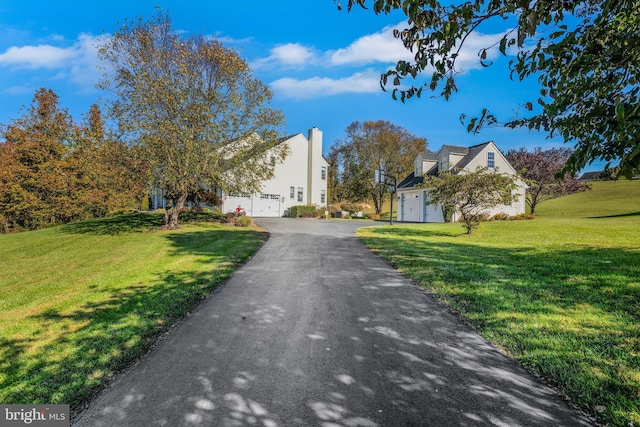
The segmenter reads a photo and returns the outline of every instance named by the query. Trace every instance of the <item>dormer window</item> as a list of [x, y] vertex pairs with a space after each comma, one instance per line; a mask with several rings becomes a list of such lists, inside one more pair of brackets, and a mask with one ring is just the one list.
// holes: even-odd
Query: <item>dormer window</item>
[[488, 152], [487, 155], [487, 167], [491, 169], [495, 168], [495, 153], [493, 152]]
[[440, 155], [439, 160], [439, 172], [443, 172], [448, 170], [449, 168], [449, 164], [448, 156], [444, 153]]

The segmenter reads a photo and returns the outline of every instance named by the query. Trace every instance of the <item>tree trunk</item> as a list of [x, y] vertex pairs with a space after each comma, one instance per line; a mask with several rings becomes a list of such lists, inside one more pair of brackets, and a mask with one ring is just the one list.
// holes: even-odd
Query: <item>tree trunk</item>
[[528, 204], [530, 208], [531, 212], [531, 214], [535, 214], [535, 209], [538, 203], [538, 200], [539, 190], [536, 192], [530, 191], [525, 195], [526, 199], [526, 204]]
[[373, 199], [375, 212], [376, 214], [380, 215], [382, 210], [382, 197], [378, 197], [378, 195], [374, 193], [373, 195]]
[[182, 210], [186, 201], [188, 194], [185, 192], [180, 195], [177, 199], [171, 199], [171, 207], [165, 211], [165, 215], [163, 229], [173, 230], [179, 228], [178, 220], [179, 214]]

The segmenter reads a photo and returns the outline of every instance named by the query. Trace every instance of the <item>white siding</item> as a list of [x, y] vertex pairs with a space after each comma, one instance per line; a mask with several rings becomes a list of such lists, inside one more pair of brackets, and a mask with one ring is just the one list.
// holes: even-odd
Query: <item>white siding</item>
[[[233, 212], [239, 203], [249, 205], [246, 209], [247, 215], [256, 216], [283, 216], [291, 206], [309, 204], [322, 205], [321, 200], [324, 191], [326, 201], [329, 165], [322, 155], [322, 132], [316, 128], [311, 128], [309, 132], [309, 140], [301, 133], [293, 136], [282, 143], [288, 145], [289, 153], [284, 161], [275, 165], [274, 177], [262, 184], [260, 193], [252, 195], [249, 199], [241, 198], [225, 197], [223, 201], [223, 212]], [[302, 189], [303, 197], [302, 201], [298, 201], [298, 189]], [[322, 167], [326, 167], [326, 177], [322, 179]], [[294, 198], [290, 197], [290, 187], [294, 187]]]

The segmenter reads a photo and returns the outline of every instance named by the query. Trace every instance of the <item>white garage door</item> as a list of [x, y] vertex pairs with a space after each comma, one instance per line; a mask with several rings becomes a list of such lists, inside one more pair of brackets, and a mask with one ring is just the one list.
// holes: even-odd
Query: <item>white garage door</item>
[[401, 221], [414, 222], [421, 222], [420, 213], [420, 200], [419, 193], [402, 193], [401, 198]]
[[252, 216], [259, 217], [278, 217], [282, 216], [280, 209], [281, 201], [280, 203], [281, 197], [276, 194], [261, 194], [256, 198], [254, 200], [254, 207]]

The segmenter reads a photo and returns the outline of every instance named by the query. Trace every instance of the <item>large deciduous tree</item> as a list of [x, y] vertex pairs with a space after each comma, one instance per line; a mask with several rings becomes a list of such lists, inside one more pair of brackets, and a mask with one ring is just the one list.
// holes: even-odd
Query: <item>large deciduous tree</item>
[[385, 166], [385, 173], [400, 180], [410, 173], [413, 169], [413, 161], [417, 154], [426, 150], [427, 142], [425, 138], [415, 136], [402, 127], [394, 125], [387, 121], [379, 120], [377, 121], [353, 122], [346, 128], [346, 140], [336, 142], [331, 148], [330, 157], [335, 160], [334, 169], [337, 173], [342, 197], [354, 203], [372, 200], [377, 214], [381, 212], [384, 197], [389, 191], [389, 186], [374, 183], [374, 172], [383, 162]]
[[537, 205], [547, 200], [589, 189], [589, 185], [580, 182], [574, 174], [567, 173], [561, 178], [557, 177], [558, 172], [562, 169], [572, 152], [570, 148], [554, 148], [546, 150], [536, 146], [532, 151], [522, 148], [508, 151], [505, 156], [511, 165], [519, 172], [522, 179], [527, 183], [526, 202], [534, 215]]
[[501, 204], [507, 205], [516, 199], [513, 193], [518, 187], [516, 180], [512, 177], [484, 167], [474, 171], [470, 171], [454, 169], [441, 173], [436, 176], [426, 176], [422, 186], [428, 190], [428, 203], [440, 205], [445, 209], [453, 210], [460, 213], [461, 219], [468, 234], [472, 234], [473, 230], [478, 227], [486, 211]]
[[[467, 120], [468, 129], [475, 132], [485, 125], [502, 125], [542, 130], [551, 137], [560, 136], [574, 148], [561, 173], [575, 173], [591, 162], [602, 159], [615, 166], [619, 175], [630, 177], [640, 169], [640, 42], [640, 0], [473, 0], [462, 2], [430, 0], [372, 0], [374, 13], [386, 13], [399, 8], [408, 16], [408, 27], [394, 33], [414, 55], [414, 61], [399, 61], [394, 69], [381, 75], [382, 86], [393, 88], [393, 96], [403, 100], [420, 95], [425, 89], [438, 92], [447, 99], [456, 91], [456, 60], [466, 40], [489, 23], [503, 23], [504, 35], [495, 46], [487, 46], [478, 52], [479, 60], [488, 67], [487, 50], [494, 47], [505, 55], [517, 52], [510, 65], [512, 79], [537, 78], [540, 88], [539, 96], [521, 101], [525, 115], [512, 117], [500, 124], [497, 118], [485, 109], [480, 116]], [[368, 0], [348, 0], [349, 10], [355, 3], [366, 8]], [[425, 71], [431, 75], [421, 82]]]
[[172, 28], [170, 17], [160, 11], [149, 22], [140, 19], [124, 24], [99, 48], [99, 57], [111, 68], [100, 86], [113, 92], [115, 99], [110, 112], [129, 142], [143, 147], [149, 162], [153, 185], [162, 190], [169, 203], [165, 223], [165, 228], [177, 228], [178, 216], [188, 196], [202, 188], [211, 189], [216, 187], [227, 192], [252, 192], [258, 190], [261, 182], [273, 175], [273, 168], [270, 158], [283, 159], [287, 149], [277, 141], [278, 130], [284, 120], [281, 111], [268, 107], [272, 96], [268, 87], [252, 76], [249, 66], [236, 52], [203, 35], [184, 36]]

